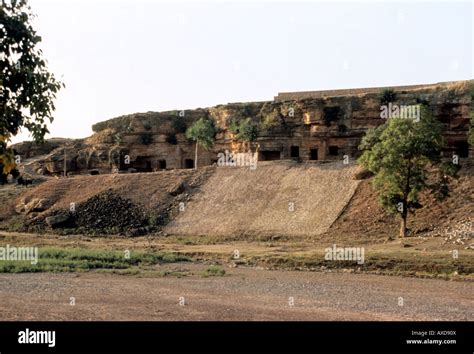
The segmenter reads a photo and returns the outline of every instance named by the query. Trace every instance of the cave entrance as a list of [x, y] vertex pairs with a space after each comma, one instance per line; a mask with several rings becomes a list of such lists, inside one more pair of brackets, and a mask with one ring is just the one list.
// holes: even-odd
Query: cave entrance
[[298, 158], [300, 155], [299, 150], [299, 146], [291, 146], [290, 149], [290, 157], [293, 158]]
[[280, 160], [280, 151], [261, 151], [262, 162], [263, 161], [269, 161], [276, 160]]
[[137, 171], [138, 172], [152, 172], [152, 166], [151, 157], [145, 156], [138, 156], [136, 160], [134, 161], [133, 166]]
[[332, 156], [338, 156], [339, 154], [339, 147], [337, 146], [329, 146], [329, 155]]
[[185, 159], [184, 162], [184, 168], [189, 169], [195, 168], [194, 167], [194, 160], [192, 159]]
[[467, 141], [458, 141], [454, 143], [455, 149], [456, 154], [461, 158], [465, 158], [469, 157], [469, 145]]

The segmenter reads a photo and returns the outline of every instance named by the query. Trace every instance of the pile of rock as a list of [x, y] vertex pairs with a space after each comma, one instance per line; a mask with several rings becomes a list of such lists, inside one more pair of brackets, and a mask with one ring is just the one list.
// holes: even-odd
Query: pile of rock
[[459, 222], [453, 225], [446, 227], [442, 227], [436, 228], [428, 234], [428, 236], [437, 237], [443, 237], [444, 239], [443, 244], [447, 244], [449, 243], [457, 245], [464, 245], [466, 249], [474, 249], [474, 221], [468, 219]]
[[75, 211], [70, 213], [76, 227], [85, 233], [102, 234], [114, 234], [123, 233], [133, 235], [141, 234], [147, 231], [149, 224], [149, 218], [145, 210], [138, 206], [128, 199], [123, 198], [111, 191], [107, 191], [92, 197], [85, 202], [79, 205]]
[[[28, 222], [28, 226], [42, 228], [47, 227], [51, 229], [72, 229], [74, 233], [94, 235], [121, 235], [132, 236], [141, 235], [152, 231], [164, 221], [160, 216], [154, 216], [142, 207], [135, 204], [130, 200], [122, 197], [110, 190], [109, 190], [96, 195], [68, 210], [51, 210], [47, 214], [33, 219]], [[17, 211], [38, 210], [45, 201], [35, 199], [25, 204], [19, 205]]]

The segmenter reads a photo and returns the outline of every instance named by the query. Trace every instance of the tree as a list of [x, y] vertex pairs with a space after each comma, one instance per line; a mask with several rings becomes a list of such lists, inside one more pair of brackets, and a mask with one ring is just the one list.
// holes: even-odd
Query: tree
[[448, 196], [450, 179], [455, 176], [460, 167], [451, 161], [447, 162], [441, 159], [441, 152], [443, 147], [442, 126], [438, 120], [434, 119], [427, 107], [421, 107], [421, 118], [419, 122], [411, 119], [396, 118], [390, 119], [383, 125], [368, 131], [358, 149], [365, 150], [359, 160], [362, 165], [375, 174], [373, 182], [375, 188], [378, 192], [382, 206], [391, 213], [399, 213], [401, 218], [400, 231], [400, 237], [405, 237], [407, 232], [407, 220], [408, 212], [412, 212], [421, 207], [419, 196], [423, 190], [430, 190], [437, 199], [441, 200]]
[[195, 159], [194, 168], [197, 169], [198, 153], [198, 145], [200, 145], [207, 150], [211, 148], [214, 143], [214, 139], [216, 131], [213, 121], [209, 119], [201, 118], [186, 130], [186, 137], [196, 142], [195, 153]]
[[57, 93], [64, 85], [53, 76], [47, 69], [46, 61], [42, 58], [43, 54], [37, 45], [41, 42], [41, 38], [31, 26], [33, 16], [26, 0], [1, 0], [0, 13], [0, 113], [0, 159], [3, 165], [3, 172], [7, 173], [15, 167], [13, 159], [13, 152], [7, 148], [7, 144], [12, 136], [16, 135], [22, 127], [26, 128], [32, 135], [35, 142], [42, 142], [45, 134], [49, 132], [47, 128], [47, 122], [51, 123], [53, 119], [52, 114], [55, 110], [54, 101]]
[[256, 123], [252, 122], [251, 118], [247, 118], [242, 120], [238, 123], [234, 121], [231, 122], [229, 128], [235, 135], [236, 139], [245, 143], [249, 143], [256, 140], [258, 136], [258, 126]]

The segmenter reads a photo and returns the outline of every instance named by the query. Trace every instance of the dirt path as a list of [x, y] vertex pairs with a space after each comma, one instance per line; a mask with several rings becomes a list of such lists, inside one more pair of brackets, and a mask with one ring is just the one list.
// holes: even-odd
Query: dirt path
[[[185, 269], [194, 275], [179, 278], [172, 276], [151, 278], [95, 273], [73, 274], [0, 274], [0, 320], [474, 320], [474, 283], [358, 274], [284, 271], [274, 271], [246, 268], [226, 269], [227, 274], [222, 277], [203, 277], [199, 275], [206, 266], [195, 264], [168, 264], [169, 269]], [[75, 297], [75, 306], [70, 305], [70, 297]], [[179, 305], [180, 297], [184, 298], [185, 305]], [[403, 298], [403, 306], [399, 306], [399, 297]], [[295, 306], [289, 306], [293, 299]]]

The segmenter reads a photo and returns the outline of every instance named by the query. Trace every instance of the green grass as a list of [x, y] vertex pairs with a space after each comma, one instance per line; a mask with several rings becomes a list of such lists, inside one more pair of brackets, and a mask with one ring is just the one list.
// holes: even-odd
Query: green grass
[[185, 261], [190, 261], [189, 257], [171, 253], [158, 252], [154, 253], [148, 252], [131, 252], [129, 258], [125, 258], [125, 252], [119, 251], [112, 251], [77, 249], [51, 248], [39, 248], [39, 262], [35, 265], [28, 261], [0, 261], [0, 273], [44, 272], [82, 272], [93, 270], [104, 269], [127, 270], [131, 272], [130, 268], [165, 263], [171, 263]]
[[225, 271], [222, 267], [214, 265], [213, 265], [209, 267], [208, 267], [205, 272], [202, 273], [203, 277], [218, 276], [223, 276], [227, 273]]
[[392, 252], [371, 252], [365, 255], [365, 262], [362, 264], [358, 264], [354, 261], [325, 261], [324, 254], [309, 256], [298, 256], [286, 255], [266, 257], [255, 256], [246, 260], [246, 265], [255, 266], [259, 265], [274, 269], [299, 270], [308, 270], [329, 269], [351, 269], [357, 271], [380, 274], [413, 276], [424, 277], [441, 277], [446, 279], [463, 277], [471, 278], [474, 273], [474, 258], [468, 254], [461, 254], [459, 259], [454, 259], [447, 253], [442, 254], [434, 252], [417, 252], [415, 257], [410, 251], [394, 251]]

